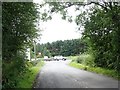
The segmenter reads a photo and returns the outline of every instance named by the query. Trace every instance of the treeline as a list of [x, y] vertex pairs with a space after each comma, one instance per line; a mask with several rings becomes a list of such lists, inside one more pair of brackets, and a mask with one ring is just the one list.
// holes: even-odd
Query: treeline
[[37, 48], [36, 46], [37, 50], [37, 53], [41, 52], [42, 57], [43, 56], [47, 56], [46, 55], [50, 57], [53, 56], [59, 55], [66, 56], [72, 56], [79, 55], [81, 53], [85, 52], [87, 48], [87, 47], [86, 43], [79, 39], [73, 39], [71, 40], [66, 40], [62, 41], [62, 40], [50, 43], [49, 42], [45, 44], [37, 44]]

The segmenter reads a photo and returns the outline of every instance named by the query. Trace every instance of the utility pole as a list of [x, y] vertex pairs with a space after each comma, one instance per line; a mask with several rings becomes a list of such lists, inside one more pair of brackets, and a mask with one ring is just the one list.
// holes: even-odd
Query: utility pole
[[30, 62], [31, 60], [31, 46], [30, 49], [30, 53], [29, 51], [30, 57]]
[[36, 61], [36, 42], [34, 40], [34, 55]]
[[30, 51], [30, 46], [27, 50], [28, 61], [29, 60], [31, 60]]

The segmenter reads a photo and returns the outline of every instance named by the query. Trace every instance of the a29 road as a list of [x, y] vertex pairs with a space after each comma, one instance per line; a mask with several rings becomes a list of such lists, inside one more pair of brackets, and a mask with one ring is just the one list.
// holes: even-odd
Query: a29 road
[[113, 79], [105, 76], [90, 72], [74, 68], [67, 65], [69, 62], [69, 60], [65, 60], [67, 61], [46, 61], [44, 66], [41, 70], [36, 80], [36, 82], [34, 86], [34, 88], [118, 88], [118, 80]]

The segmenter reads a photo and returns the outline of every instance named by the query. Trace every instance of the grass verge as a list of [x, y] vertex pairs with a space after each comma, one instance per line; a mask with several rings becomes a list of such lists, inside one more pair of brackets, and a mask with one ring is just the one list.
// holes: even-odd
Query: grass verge
[[69, 65], [76, 68], [88, 71], [93, 72], [104, 75], [115, 78], [115, 79], [119, 79], [120, 81], [120, 74], [118, 74], [118, 72], [114, 70], [111, 70], [98, 67], [92, 67], [80, 64], [76, 62], [70, 62]]
[[77, 59], [79, 56], [68, 56], [67, 59], [69, 59], [73, 61]]
[[19, 81], [17, 87], [18, 88], [32, 88], [32, 86], [36, 77], [39, 72], [39, 71], [44, 64], [44, 61], [40, 61], [34, 66], [30, 67], [26, 73], [20, 78], [17, 80]]

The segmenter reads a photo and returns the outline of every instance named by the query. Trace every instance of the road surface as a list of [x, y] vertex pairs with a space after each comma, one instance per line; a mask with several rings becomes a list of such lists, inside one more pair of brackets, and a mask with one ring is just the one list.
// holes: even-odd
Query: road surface
[[101, 75], [86, 71], [74, 68], [67, 65], [69, 61], [70, 60], [65, 60], [67, 61], [48, 61], [44, 62], [46, 63], [44, 67], [41, 70], [38, 76], [34, 85], [34, 88], [118, 88], [118, 81], [108, 77]]

